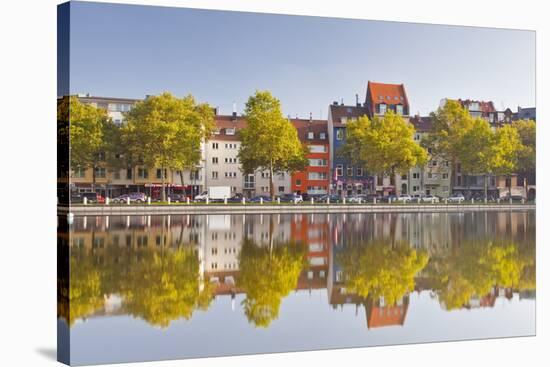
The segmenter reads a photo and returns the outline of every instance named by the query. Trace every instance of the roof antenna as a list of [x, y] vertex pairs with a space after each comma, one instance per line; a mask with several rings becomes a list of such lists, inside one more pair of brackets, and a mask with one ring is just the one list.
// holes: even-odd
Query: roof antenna
[[312, 112], [310, 112], [309, 119], [309, 123], [312, 123]]
[[232, 120], [236, 120], [237, 118], [236, 102], [233, 102], [233, 109], [232, 116]]

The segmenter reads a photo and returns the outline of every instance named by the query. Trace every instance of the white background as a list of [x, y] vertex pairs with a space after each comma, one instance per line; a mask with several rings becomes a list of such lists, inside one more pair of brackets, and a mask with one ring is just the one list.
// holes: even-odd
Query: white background
[[[46, 366], [55, 364], [56, 332], [56, 132], [55, 128], [56, 68], [56, 7], [58, 0], [21, 1], [11, 0], [0, 3], [0, 208], [0, 366]], [[548, 175], [548, 129], [545, 125], [545, 102], [548, 97], [549, 28], [548, 9], [544, 8], [545, 1], [470, 1], [421, 1], [417, 0], [367, 1], [335, 0], [329, 1], [281, 0], [122, 1], [128, 3], [153, 4], [205, 8], [419, 22], [529, 29], [537, 30], [537, 128], [538, 132], [537, 265], [537, 337], [354, 349], [161, 362], [141, 364], [148, 366], [276, 366], [296, 364], [328, 366], [345, 365], [413, 365], [436, 366], [495, 365], [501, 366], [546, 365], [550, 342], [547, 293], [548, 271], [548, 215], [545, 206], [548, 201], [547, 179]], [[513, 52], [514, 44], [500, 54], [494, 57], [506, 57], [506, 52]]]

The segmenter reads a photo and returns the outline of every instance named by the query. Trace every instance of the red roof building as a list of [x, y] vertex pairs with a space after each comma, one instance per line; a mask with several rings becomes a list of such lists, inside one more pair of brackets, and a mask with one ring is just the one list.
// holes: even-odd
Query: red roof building
[[330, 145], [327, 126], [327, 120], [299, 119], [290, 119], [297, 130], [298, 136], [301, 142], [309, 148], [310, 152], [307, 156], [309, 163], [305, 170], [293, 173], [291, 179], [291, 191], [298, 194], [319, 195], [327, 194], [329, 189], [330, 179]]
[[371, 117], [377, 115], [384, 115], [386, 111], [391, 110], [401, 115], [405, 116], [409, 116], [409, 103], [405, 89], [404, 84], [394, 84], [378, 83], [369, 81], [368, 83], [365, 104]]

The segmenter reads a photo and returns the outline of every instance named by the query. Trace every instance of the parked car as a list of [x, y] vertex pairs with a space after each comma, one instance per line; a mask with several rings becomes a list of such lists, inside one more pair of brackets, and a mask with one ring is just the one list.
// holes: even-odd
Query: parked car
[[271, 202], [271, 198], [269, 196], [265, 196], [261, 195], [252, 198], [248, 200], [248, 202], [255, 203], [259, 203], [263, 200], [264, 203], [268, 203]]
[[506, 194], [505, 196], [501, 197], [501, 200], [507, 201], [511, 200], [509, 199], [511, 198], [513, 202], [521, 202], [523, 200], [523, 196], [519, 195], [512, 195]]
[[397, 198], [397, 196], [395, 195], [390, 195], [386, 196], [383, 196], [381, 200], [383, 202], [387, 202], [388, 204], [391, 200], [391, 202], [395, 202]]
[[412, 201], [412, 197], [409, 195], [399, 195], [401, 196], [397, 197], [397, 202], [404, 203], [408, 203]]
[[455, 194], [447, 198], [447, 201], [451, 203], [460, 203], [464, 201], [465, 199], [465, 197], [461, 194]]
[[303, 199], [301, 195], [295, 194], [285, 194], [279, 197], [281, 202], [286, 202], [299, 203], [303, 202]]
[[328, 198], [330, 203], [339, 203], [341, 200], [339, 196], [334, 194], [332, 195], [324, 195], [318, 196], [315, 200], [320, 203], [326, 203]]
[[346, 202], [353, 203], [363, 203], [367, 202], [367, 198], [366, 195], [354, 195], [346, 198]]
[[238, 193], [234, 195], [234, 196], [227, 199], [227, 202], [234, 203], [238, 203], [242, 202], [243, 196], [242, 194]]
[[431, 195], [425, 195], [420, 197], [421, 202], [430, 203], [439, 203], [439, 198], [435, 196]]
[[383, 197], [377, 194], [368, 194], [364, 196], [366, 197], [365, 198], [366, 202], [370, 202], [373, 203], [376, 198], [377, 203], [383, 201]]
[[147, 201], [147, 196], [143, 193], [137, 192], [133, 192], [135, 193], [124, 194], [115, 198], [111, 199], [113, 203], [126, 203], [128, 198], [129, 198], [130, 202], [137, 203], [142, 203]]
[[102, 204], [105, 203], [105, 198], [101, 195], [97, 193], [91, 192], [83, 192], [79, 193], [76, 193], [72, 195], [71, 196], [71, 202], [74, 203], [83, 203], [84, 199], [85, 197], [87, 201], [89, 204], [98, 203]]

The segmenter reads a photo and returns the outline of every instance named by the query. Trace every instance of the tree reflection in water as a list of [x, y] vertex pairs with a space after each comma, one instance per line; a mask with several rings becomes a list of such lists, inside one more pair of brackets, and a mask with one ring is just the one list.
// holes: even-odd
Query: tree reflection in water
[[535, 247], [534, 242], [523, 243], [521, 246], [514, 242], [498, 242], [490, 240], [468, 240], [450, 249], [448, 254], [442, 257], [432, 258], [425, 272], [430, 281], [432, 288], [438, 296], [443, 307], [450, 310], [466, 307], [471, 299], [483, 297], [491, 293], [495, 287], [525, 291], [535, 289]]
[[206, 310], [213, 298], [213, 287], [207, 279], [201, 279], [198, 255], [193, 249], [187, 247], [169, 248], [153, 248], [133, 249], [110, 246], [104, 249], [95, 250], [71, 248], [71, 268], [69, 294], [70, 307], [68, 324], [73, 325], [76, 319], [84, 318], [105, 307], [105, 300], [108, 295], [116, 294], [121, 297], [123, 310], [127, 313], [144, 320], [150, 324], [164, 328], [172, 321], [182, 318], [189, 319], [196, 309]]
[[283, 298], [296, 288], [299, 276], [306, 264], [306, 255], [305, 248], [302, 244], [294, 242], [269, 244], [269, 246], [260, 246], [250, 239], [246, 238], [243, 243], [239, 259], [240, 272], [237, 279], [237, 286], [245, 291], [246, 297], [243, 301], [244, 311], [249, 321], [259, 327], [268, 327], [272, 321], [278, 317], [280, 305]]
[[418, 272], [422, 270], [428, 262], [428, 256], [426, 251], [413, 249], [406, 241], [395, 242], [387, 241], [375, 241], [368, 243], [350, 245], [342, 252], [337, 255], [337, 261], [342, 268], [343, 280], [346, 293], [353, 293], [364, 298], [370, 297], [376, 299], [383, 297], [387, 305], [393, 305], [403, 297], [408, 292], [414, 290], [415, 283], [414, 279]]

